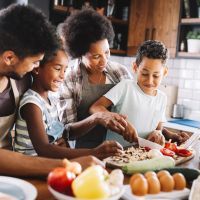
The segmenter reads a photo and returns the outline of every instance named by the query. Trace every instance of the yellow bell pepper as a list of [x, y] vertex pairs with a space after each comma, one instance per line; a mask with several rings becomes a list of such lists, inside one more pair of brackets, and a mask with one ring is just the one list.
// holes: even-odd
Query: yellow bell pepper
[[110, 193], [109, 190], [109, 186], [107, 182], [106, 181], [108, 174], [105, 169], [104, 169], [100, 166], [96, 165], [88, 168], [84, 171], [73, 181], [72, 185], [73, 193], [74, 193], [76, 197], [81, 198], [90, 199], [101, 198], [101, 199], [109, 197]]

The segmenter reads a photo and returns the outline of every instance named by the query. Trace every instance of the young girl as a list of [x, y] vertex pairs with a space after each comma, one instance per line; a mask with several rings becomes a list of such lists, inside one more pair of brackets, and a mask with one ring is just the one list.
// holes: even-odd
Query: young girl
[[104, 143], [93, 149], [71, 149], [66, 147], [65, 141], [67, 141], [67, 137], [64, 125], [60, 122], [59, 115], [59, 109], [58, 107], [59, 103], [49, 95], [49, 91], [57, 92], [59, 88], [64, 79], [64, 76], [68, 60], [67, 56], [64, 50], [60, 49], [52, 56], [48, 56], [46, 55], [38, 68], [34, 69], [33, 74], [33, 84], [31, 88], [24, 95], [20, 103], [16, 125], [16, 129], [15, 150], [22, 153], [29, 155], [38, 155], [47, 157], [60, 158], [73, 158], [82, 156], [87, 155], [94, 155], [100, 158], [101, 156], [106, 157], [120, 152], [121, 147], [120, 144], [117, 151], [116, 143], [109, 141]]
[[15, 150], [29, 155], [46, 154], [45, 152], [47, 151], [45, 144], [48, 146], [50, 144], [55, 144], [62, 137], [64, 129], [64, 125], [60, 121], [58, 117], [58, 110], [57, 103], [54, 99], [49, 97], [49, 91], [56, 92], [59, 88], [64, 79], [64, 74], [67, 66], [68, 60], [66, 53], [60, 48], [54, 55], [50, 56], [45, 56], [41, 62], [40, 67], [34, 69], [32, 73], [33, 77], [33, 84], [31, 88], [26, 92], [21, 100], [16, 125], [16, 131]]

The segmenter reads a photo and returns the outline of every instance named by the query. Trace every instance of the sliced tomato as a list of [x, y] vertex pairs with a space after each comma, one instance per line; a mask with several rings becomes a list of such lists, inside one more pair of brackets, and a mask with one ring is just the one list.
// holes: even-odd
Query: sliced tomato
[[176, 154], [183, 157], [188, 157], [192, 155], [192, 151], [185, 149], [177, 149]]
[[160, 151], [163, 155], [173, 157], [175, 154], [176, 153], [166, 148], [162, 148], [161, 150], [160, 148]]
[[174, 152], [178, 151], [177, 150], [177, 144], [176, 143], [166, 142], [165, 144], [165, 148], [170, 150]]
[[151, 150], [151, 148], [146, 146], [144, 147], [147, 152]]

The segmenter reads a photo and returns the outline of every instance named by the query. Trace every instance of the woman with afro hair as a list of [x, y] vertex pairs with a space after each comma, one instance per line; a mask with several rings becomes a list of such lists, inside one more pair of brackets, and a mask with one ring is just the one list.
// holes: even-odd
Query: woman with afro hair
[[113, 39], [114, 33], [112, 26], [109, 20], [92, 9], [84, 9], [86, 10], [79, 11], [68, 17], [62, 26], [62, 30], [61, 33], [64, 40], [65, 47], [70, 56], [75, 59], [73, 65], [67, 69], [65, 80], [61, 93], [60, 92], [61, 107], [63, 111], [63, 121], [68, 129], [68, 139], [72, 140], [76, 139], [76, 148], [90, 148], [101, 147], [98, 152], [101, 154], [111, 153], [112, 154], [118, 153], [122, 148], [120, 144], [115, 141], [108, 141], [104, 142], [108, 128], [122, 135], [126, 134], [130, 135], [130, 140], [132, 140], [131, 136], [127, 127], [126, 117], [120, 114], [114, 113], [112, 119], [107, 117], [107, 113], [100, 112], [92, 115], [89, 114], [89, 107], [99, 98], [115, 85], [123, 79], [132, 79], [131, 75], [126, 68], [118, 63], [113, 62], [109, 60], [110, 55], [109, 44]]

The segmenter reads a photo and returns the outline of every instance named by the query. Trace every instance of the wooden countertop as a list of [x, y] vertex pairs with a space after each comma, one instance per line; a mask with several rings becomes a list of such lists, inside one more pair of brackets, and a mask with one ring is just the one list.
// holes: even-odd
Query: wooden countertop
[[[46, 182], [46, 179], [35, 178], [33, 179], [23, 179], [33, 184], [37, 189], [38, 193], [37, 200], [55, 200], [55, 199], [48, 190]], [[200, 158], [200, 141], [197, 142], [194, 148], [196, 152], [196, 153], [195, 157], [191, 160], [183, 164], [179, 165], [180, 167], [184, 167], [200, 169], [199, 156]], [[129, 177], [127, 176], [125, 176], [125, 184], [127, 184], [129, 180]]]

